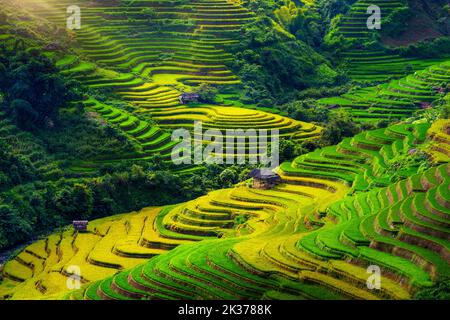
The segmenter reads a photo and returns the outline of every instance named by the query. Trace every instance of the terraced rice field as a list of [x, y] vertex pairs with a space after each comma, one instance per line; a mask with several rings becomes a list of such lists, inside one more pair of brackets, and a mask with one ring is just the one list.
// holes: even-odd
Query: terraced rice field
[[[172, 139], [171, 129], [185, 128], [192, 132], [192, 138], [195, 120], [201, 122], [203, 131], [211, 129], [219, 130], [225, 135], [227, 131], [240, 129], [250, 133], [245, 139], [244, 155], [248, 155], [248, 151], [252, 149], [258, 150], [258, 133], [252, 135], [250, 130], [257, 128], [267, 130], [268, 137], [271, 138], [271, 130], [278, 130], [279, 137], [291, 139], [295, 141], [314, 138], [321, 134], [322, 128], [313, 124], [298, 121], [274, 114], [267, 113], [255, 110], [232, 107], [204, 106], [190, 109], [192, 113], [187, 119], [183, 114], [175, 113], [171, 116], [152, 118], [158, 120], [159, 125], [152, 125], [148, 120], [143, 120], [135, 113], [100, 102], [92, 98], [84, 102], [87, 109], [104, 121], [122, 130], [134, 144], [136, 152], [128, 155], [121, 155], [117, 160], [125, 158], [143, 160], [147, 157], [157, 153], [161, 155], [163, 159], [170, 160], [172, 150], [180, 141]], [[96, 159], [95, 163], [109, 162], [113, 160], [109, 155], [101, 159]], [[209, 142], [204, 134], [201, 142], [205, 145]], [[239, 157], [239, 149], [234, 149], [235, 154]], [[91, 162], [79, 166], [93, 166]]]
[[403, 57], [397, 54], [387, 52], [382, 50], [360, 49], [352, 49], [342, 53], [342, 58], [347, 61], [348, 67], [348, 74], [353, 80], [361, 82], [384, 81], [389, 80], [392, 78], [401, 78], [403, 77], [412, 71], [418, 71], [443, 61], [443, 59], [423, 59]]
[[127, 269], [169, 250], [180, 244], [188, 242], [190, 240], [166, 239], [160, 235], [156, 222], [157, 216], [160, 212], [160, 208], [145, 208], [139, 212], [135, 212], [96, 220], [91, 223], [87, 233], [77, 233], [71, 227], [54, 234], [43, 240], [38, 241], [27, 248], [7, 264], [3, 270], [2, 274], [5, 279], [0, 290], [1, 295], [10, 295], [13, 299], [31, 298], [35, 299], [40, 297], [47, 296], [67, 290], [67, 278], [75, 273], [73, 266], [81, 266], [81, 283], [87, 283], [105, 278], [114, 274], [119, 270]]
[[436, 100], [443, 97], [444, 93], [439, 93], [438, 88], [444, 88], [449, 84], [450, 74], [450, 63], [447, 61], [414, 73], [398, 80], [393, 80], [388, 83], [366, 88], [356, 90], [335, 98], [323, 98], [318, 102], [328, 106], [341, 107], [349, 110], [355, 120], [361, 122], [371, 122], [383, 119], [389, 120], [402, 119], [410, 116], [417, 110], [431, 107], [431, 103]]
[[[231, 188], [213, 191], [192, 201], [170, 206], [151, 208], [92, 221], [87, 232], [77, 232], [68, 227], [30, 245], [9, 260], [1, 270], [0, 299], [233, 299], [409, 299], [418, 291], [450, 276], [450, 219], [450, 121], [442, 118], [431, 124], [407, 121], [347, 138], [337, 145], [319, 149], [282, 164], [277, 170], [283, 182], [268, 190], [255, 189], [248, 180]], [[176, 142], [171, 139], [171, 129], [184, 128], [192, 131], [194, 121], [201, 121], [204, 129], [278, 129], [282, 137], [295, 141], [315, 138], [322, 133], [320, 127], [247, 106], [203, 103], [180, 104], [180, 93], [195, 91], [199, 84], [235, 86], [241, 82], [225, 64], [233, 58], [225, 49], [238, 41], [240, 27], [256, 15], [236, 1], [218, 0], [197, 0], [173, 2], [162, 0], [136, 0], [129, 6], [125, 3], [79, 1], [82, 12], [82, 29], [70, 32], [76, 46], [63, 54], [47, 52], [56, 62], [62, 73], [79, 80], [91, 90], [83, 103], [91, 116], [122, 130], [135, 146], [136, 153], [95, 159], [95, 164], [126, 159], [144, 160], [155, 153], [167, 160]], [[409, 60], [379, 50], [352, 49], [342, 55], [350, 61], [350, 75], [357, 81], [379, 81], [389, 77], [400, 78], [378, 86], [355, 90], [339, 97], [320, 99], [322, 105], [348, 109], [356, 122], [405, 119], [441, 98], [450, 78], [450, 62]], [[367, 6], [378, 4], [385, 15], [405, 4], [400, 0], [359, 1], [342, 20], [340, 32], [349, 39], [369, 40], [372, 36], [366, 26]], [[29, 14], [60, 26], [65, 26], [68, 1], [19, 1], [28, 5]], [[433, 165], [425, 170], [417, 167], [397, 168], [392, 162], [399, 157], [411, 156], [420, 151], [428, 153]], [[381, 267], [381, 289], [367, 289], [368, 265]], [[111, 92], [126, 103], [120, 104], [98, 98], [98, 92]], [[80, 277], [81, 288], [75, 290], [67, 285], [75, 275]], [[402, 78], [407, 65], [420, 71]], [[79, 168], [90, 168], [94, 163], [80, 163]], [[13, 39], [6, 35], [0, 37], [5, 42]], [[249, 142], [245, 149], [256, 147]], [[314, 1], [303, 1], [314, 7]]]
[[[342, 53], [342, 58], [348, 61], [348, 72], [351, 78], [357, 81], [385, 81], [391, 78], [400, 78], [411, 71], [418, 71], [437, 63], [443, 60], [430, 59], [406, 58], [394, 53], [379, 49], [375, 49], [365, 48], [360, 45], [355, 45], [351, 49], [347, 50]], [[383, 21], [387, 17], [394, 11], [408, 6], [407, 1], [399, 0], [378, 0], [374, 1], [360, 0], [354, 3], [349, 12], [344, 15], [339, 25], [339, 32], [344, 38], [361, 43], [368, 41], [377, 37], [380, 31], [379, 29], [369, 29], [366, 22], [372, 13], [367, 13], [369, 6], [374, 5], [378, 6], [381, 10], [381, 28], [383, 28]]]
[[429, 133], [432, 140], [430, 149], [432, 155], [436, 162], [449, 162], [448, 154], [448, 150], [449, 146], [448, 136], [450, 132], [450, 120], [440, 119], [442, 120], [435, 121], [429, 130]]
[[381, 18], [382, 20], [394, 11], [408, 6], [407, 2], [402, 0], [377, 0], [375, 1], [359, 0], [352, 5], [350, 10], [343, 18], [339, 27], [340, 32], [346, 37], [351, 39], [366, 40], [370, 38], [372, 33], [376, 33], [378, 29], [369, 29], [367, 26], [367, 21], [371, 14], [372, 13], [367, 13], [369, 6], [375, 5], [379, 7], [381, 12]]
[[[449, 275], [450, 166], [448, 162], [436, 161], [436, 166], [418, 174], [412, 170], [404, 173], [405, 179], [390, 182], [389, 161], [396, 155], [407, 154], [414, 148], [436, 153], [436, 144], [440, 146], [439, 152], [449, 156], [448, 121], [432, 124], [401, 124], [360, 134], [333, 147], [323, 148], [283, 164], [278, 171], [284, 182], [269, 190], [255, 189], [244, 183], [229, 189], [214, 191], [193, 201], [169, 207], [145, 209], [141, 212], [104, 219], [92, 223], [89, 233], [75, 234], [70, 229], [34, 244], [5, 265], [3, 273], [8, 281], [0, 286], [1, 293], [16, 298], [38, 295], [74, 299], [225, 299], [261, 298], [278, 299], [408, 299], [419, 289]], [[58, 289], [63, 283], [64, 268], [72, 264], [80, 265], [84, 285], [82, 289], [70, 292]], [[366, 266], [377, 264], [382, 270], [381, 289], [368, 291]], [[153, 254], [158, 256], [142, 262]], [[80, 248], [82, 241], [90, 242]]]
[[[196, 0], [185, 3], [143, 0], [133, 1], [133, 5], [100, 3], [93, 5], [88, 1], [79, 1], [82, 17], [82, 28], [71, 33], [76, 44], [71, 53], [57, 57], [56, 64], [63, 74], [70, 75], [92, 89], [112, 91], [130, 105], [126, 110], [90, 98], [84, 102], [88, 110], [99, 115], [105, 121], [119, 128], [129, 137], [135, 146], [136, 153], [128, 155], [121, 155], [120, 158], [142, 159], [157, 152], [167, 159], [176, 142], [171, 140], [171, 129], [184, 128], [192, 130], [195, 121], [202, 121], [204, 130], [217, 129], [224, 133], [228, 129], [279, 129], [280, 136], [296, 140], [319, 136], [322, 131], [319, 127], [253, 108], [241, 108], [231, 105], [218, 105], [200, 103], [185, 105], [179, 102], [180, 93], [195, 91], [198, 84], [227, 85], [232, 87], [240, 82], [225, 63], [232, 60], [232, 55], [226, 52], [226, 47], [238, 41], [240, 27], [253, 19], [254, 14], [235, 2], [223, 0]], [[69, 1], [50, 1], [39, 3], [22, 0], [31, 15], [46, 19], [58, 26], [65, 26], [67, 6], [73, 4]], [[116, 160], [109, 156], [104, 159], [93, 159], [100, 162]], [[157, 124], [149, 124], [145, 117], [151, 117]], [[78, 167], [90, 167], [93, 163], [82, 163]], [[255, 148], [248, 141], [247, 148]]]

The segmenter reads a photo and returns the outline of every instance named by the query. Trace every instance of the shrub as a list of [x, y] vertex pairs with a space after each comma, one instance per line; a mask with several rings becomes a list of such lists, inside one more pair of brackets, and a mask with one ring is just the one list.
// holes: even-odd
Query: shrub
[[234, 219], [234, 226], [236, 227], [242, 224], [243, 224], [248, 221], [249, 217], [248, 215], [240, 214], [238, 215], [236, 215]]
[[407, 57], [411, 56], [425, 58], [431, 58], [446, 57], [448, 52], [450, 52], [450, 37], [446, 36], [430, 40], [422, 41], [418, 43], [409, 45], [410, 46], [404, 47], [399, 49], [399, 53], [403, 56], [407, 56]]
[[21, 99], [14, 99], [11, 103], [9, 108], [9, 112], [10, 112], [13, 118], [15, 123], [22, 129], [28, 129], [36, 124], [38, 120], [39, 116], [38, 112], [36, 111], [28, 101]]
[[421, 290], [415, 294], [414, 298], [418, 300], [450, 300], [450, 279], [443, 279], [445, 280], [438, 281], [433, 287]]
[[223, 185], [224, 188], [229, 187], [230, 187], [238, 181], [238, 174], [233, 170], [229, 168], [227, 168], [221, 172], [219, 176], [219, 180]]
[[342, 109], [338, 109], [337, 111], [331, 113], [329, 117], [329, 121], [325, 127], [324, 133], [321, 139], [323, 145], [331, 145], [339, 143], [344, 137], [349, 137], [353, 136], [359, 132], [360, 128], [352, 121], [352, 117], [348, 111]]
[[200, 98], [203, 102], [210, 103], [214, 103], [216, 100], [216, 96], [218, 92], [218, 90], [214, 87], [209, 84], [205, 83], [201, 83], [203, 84], [200, 84], [197, 90], [197, 94], [198, 93]]
[[328, 108], [319, 105], [313, 100], [305, 100], [303, 101], [296, 101], [280, 106], [280, 110], [287, 112], [288, 116], [297, 120], [308, 122], [318, 122], [325, 123], [328, 121], [330, 112]]

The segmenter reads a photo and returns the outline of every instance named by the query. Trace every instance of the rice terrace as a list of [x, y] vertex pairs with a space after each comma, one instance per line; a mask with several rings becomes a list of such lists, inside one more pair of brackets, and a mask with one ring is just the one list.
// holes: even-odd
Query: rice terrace
[[0, 300], [450, 300], [450, 0], [0, 0]]

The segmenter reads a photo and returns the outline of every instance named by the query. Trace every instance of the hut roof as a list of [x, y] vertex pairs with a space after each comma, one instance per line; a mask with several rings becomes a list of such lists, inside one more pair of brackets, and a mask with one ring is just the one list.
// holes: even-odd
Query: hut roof
[[181, 96], [183, 98], [199, 98], [199, 94], [195, 93], [182, 93]]
[[254, 178], [268, 180], [281, 180], [280, 176], [269, 169], [255, 169], [250, 172], [249, 177]]
[[89, 222], [86, 220], [74, 220], [72, 224], [75, 226], [87, 226]]

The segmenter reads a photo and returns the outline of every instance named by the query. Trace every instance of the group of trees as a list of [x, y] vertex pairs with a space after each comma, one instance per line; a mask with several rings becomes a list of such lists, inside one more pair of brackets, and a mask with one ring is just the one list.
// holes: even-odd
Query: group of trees
[[386, 17], [383, 19], [381, 33], [388, 36], [394, 37], [399, 35], [405, 32], [409, 28], [408, 23], [410, 19], [414, 16], [413, 10], [407, 5], [395, 9]]
[[201, 101], [207, 103], [214, 103], [216, 100], [216, 96], [218, 93], [218, 89], [211, 85], [206, 83], [201, 83], [198, 87], [196, 91], [197, 95], [198, 94]]
[[239, 75], [243, 83], [244, 94], [248, 102], [257, 103], [263, 100], [272, 104], [278, 104], [290, 101], [296, 92], [312, 86], [335, 84], [339, 79], [339, 75], [330, 68], [325, 58], [313, 50], [310, 46], [299, 40], [275, 23], [273, 19], [265, 16], [259, 16], [252, 22], [243, 26], [242, 30], [243, 36], [241, 41], [233, 48], [234, 58], [231, 66]]
[[414, 296], [414, 299], [421, 300], [450, 300], [450, 280], [448, 277], [442, 279], [438, 281], [431, 287], [419, 290]]
[[54, 124], [58, 119], [58, 111], [60, 107], [64, 106], [69, 102], [80, 97], [77, 84], [75, 81], [65, 79], [59, 74], [57, 69], [47, 57], [41, 54], [38, 49], [33, 48], [25, 49], [19, 47], [12, 48], [2, 43], [0, 47], [0, 91], [3, 97], [1, 104], [1, 109], [8, 114], [21, 129], [32, 129], [36, 127], [41, 127]]
[[24, 155], [14, 152], [12, 148], [9, 144], [2, 140], [0, 140], [0, 191], [35, 179], [38, 174], [36, 169], [30, 158]]
[[316, 100], [308, 99], [303, 100], [298, 100], [281, 105], [279, 109], [287, 113], [289, 117], [300, 121], [309, 122], [313, 122], [324, 123], [328, 122], [330, 113], [330, 109], [326, 107], [317, 104]]
[[244, 25], [241, 30], [241, 42], [232, 50], [235, 57], [231, 66], [239, 75], [243, 83], [243, 101], [249, 103], [258, 103], [262, 106], [269, 104], [278, 106], [295, 100], [299, 93], [306, 89], [340, 86], [348, 82], [348, 78], [333, 58], [342, 49], [352, 45], [352, 41], [346, 41], [338, 32], [339, 17], [347, 12], [357, 0], [319, 0], [312, 9], [301, 2], [290, 0], [274, 0], [261, 2], [253, 0], [242, 4], [257, 14], [256, 19]]
[[297, 6], [295, 2], [290, 0], [286, 0], [284, 5], [281, 6], [274, 11], [275, 18], [283, 27], [298, 39], [314, 47], [320, 47], [325, 26], [321, 21], [319, 13], [306, 11], [302, 8]]
[[428, 41], [423, 41], [418, 43], [412, 44], [408, 46], [399, 48], [397, 50], [401, 55], [409, 57], [414, 56], [414, 57], [429, 58], [433, 58], [446, 57], [450, 51], [450, 37], [446, 36], [441, 37]]

